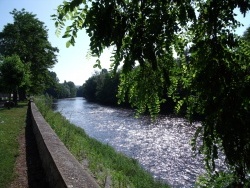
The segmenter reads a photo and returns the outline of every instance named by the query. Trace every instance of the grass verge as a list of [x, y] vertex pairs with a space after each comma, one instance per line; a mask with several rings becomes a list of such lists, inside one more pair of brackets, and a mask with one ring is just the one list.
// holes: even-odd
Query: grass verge
[[80, 163], [84, 163], [96, 178], [98, 183], [102, 187], [104, 187], [108, 180], [111, 179], [111, 187], [119, 188], [123, 188], [127, 187], [132, 188], [138, 187], [139, 188], [165, 188], [169, 187], [169, 186], [160, 181], [156, 181], [153, 177], [140, 166], [136, 160], [129, 158], [122, 154], [115, 151], [111, 146], [103, 144], [94, 139], [89, 137], [84, 131], [84, 130], [72, 124], [64, 117], [60, 113], [56, 113], [52, 111], [50, 107], [51, 101], [50, 99], [43, 97], [35, 97], [35, 102], [40, 111], [46, 120], [61, 140], [75, 157], [79, 160]]
[[3, 188], [7, 187], [15, 177], [14, 169], [16, 158], [19, 154], [19, 149], [18, 138], [21, 132], [25, 130], [26, 120], [27, 106], [28, 105], [24, 103], [20, 103], [17, 107], [9, 109], [1, 108], [0, 109], [0, 187]]

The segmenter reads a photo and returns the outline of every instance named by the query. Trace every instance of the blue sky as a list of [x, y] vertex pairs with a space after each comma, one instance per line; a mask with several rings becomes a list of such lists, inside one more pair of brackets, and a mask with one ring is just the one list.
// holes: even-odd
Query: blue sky
[[[86, 57], [89, 46], [89, 38], [83, 30], [79, 33], [74, 47], [66, 48], [66, 41], [68, 40], [62, 38], [55, 35], [55, 29], [54, 22], [49, 15], [55, 14], [57, 6], [63, 2], [63, 0], [0, 0], [0, 32], [7, 23], [13, 23], [13, 17], [9, 14], [15, 7], [18, 11], [24, 8], [29, 12], [36, 14], [38, 19], [43, 22], [44, 22], [48, 29], [49, 40], [54, 47], [58, 47], [60, 51], [58, 55], [58, 62], [51, 71], [55, 71], [60, 81], [60, 82], [67, 81], [73, 81], [77, 85], [81, 85], [93, 74], [95, 70], [99, 70], [92, 67], [97, 59], [93, 58], [87, 59]], [[237, 32], [241, 36], [246, 29], [246, 28], [250, 26], [250, 14], [248, 13], [244, 19], [241, 15], [236, 18], [243, 23], [244, 27], [238, 29]], [[110, 51], [106, 50], [101, 58], [102, 67], [108, 69], [110, 62]]]

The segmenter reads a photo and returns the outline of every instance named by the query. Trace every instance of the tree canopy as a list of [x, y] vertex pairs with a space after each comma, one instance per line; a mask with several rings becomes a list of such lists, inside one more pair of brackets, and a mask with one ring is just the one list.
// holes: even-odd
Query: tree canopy
[[178, 113], [185, 106], [186, 115], [192, 123], [194, 114], [199, 114], [203, 116], [202, 126], [197, 131], [197, 135], [201, 136], [203, 143], [199, 149], [205, 156], [206, 165], [210, 173], [215, 171], [215, 160], [218, 156], [218, 151], [222, 150], [226, 157], [225, 163], [229, 165], [230, 169], [235, 175], [234, 182], [238, 186], [246, 185], [250, 168], [250, 127], [250, 97], [249, 93], [250, 85], [249, 69], [250, 57], [249, 44], [235, 33], [235, 29], [241, 25], [236, 19], [234, 11], [237, 7], [244, 16], [249, 11], [250, 5], [249, 0], [205, 0], [176, 0], [166, 1], [161, 0], [151, 1], [95, 0], [89, 1], [73, 0], [58, 6], [57, 15], [53, 15], [59, 34], [64, 27], [66, 21], [71, 20], [71, 24], [67, 26], [63, 37], [68, 38], [67, 46], [74, 45], [78, 30], [85, 29], [90, 39], [90, 49], [93, 55], [100, 56], [104, 49], [108, 47], [113, 47], [113, 70], [116, 71], [119, 65], [123, 65], [118, 94], [120, 101], [124, 100], [127, 95], [130, 102], [141, 113], [148, 109], [154, 117], [158, 113], [160, 104], [166, 101], [167, 96], [172, 98], [177, 103], [175, 108]]
[[118, 101], [116, 96], [118, 88], [119, 82], [119, 73], [114, 76], [113, 75], [113, 74], [104, 69], [103, 68], [101, 72], [97, 72], [93, 75], [83, 84], [82, 89], [83, 94], [82, 92], [83, 97], [89, 101], [96, 102], [107, 105], [117, 105], [117, 101]]
[[51, 68], [57, 61], [56, 56], [57, 48], [51, 46], [50, 42], [48, 40], [48, 35], [47, 30], [43, 22], [39, 21], [36, 17], [36, 15], [28, 12], [23, 9], [19, 11], [15, 9], [9, 14], [13, 15], [14, 22], [5, 25], [2, 32], [0, 32], [0, 54], [3, 56], [10, 56], [16, 54], [20, 57], [21, 61], [25, 64], [30, 64], [30, 78], [31, 83], [29, 88], [23, 88], [33, 93], [37, 93], [42, 92], [45, 88], [46, 78], [48, 75], [48, 68]]
[[19, 56], [15, 55], [11, 55], [13, 56], [6, 57], [0, 65], [0, 81], [3, 86], [3, 91], [4, 91], [10, 94], [10, 93], [14, 93], [14, 102], [17, 103], [17, 94], [18, 88], [23, 86], [26, 85], [26, 86], [29, 85], [30, 82], [29, 77], [29, 65], [24, 65], [20, 59]]

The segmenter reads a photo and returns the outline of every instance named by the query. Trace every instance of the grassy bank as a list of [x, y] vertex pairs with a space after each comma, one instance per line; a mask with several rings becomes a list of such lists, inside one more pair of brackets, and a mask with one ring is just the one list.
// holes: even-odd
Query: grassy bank
[[16, 159], [16, 158], [19, 154], [19, 152], [18, 137], [22, 131], [23, 133], [25, 129], [26, 121], [27, 103], [20, 103], [17, 107], [9, 109], [4, 108], [0, 108], [0, 187], [3, 188], [8, 186], [9, 184], [13, 179], [15, 175], [14, 172], [14, 167]]
[[112, 187], [119, 188], [127, 187], [134, 188], [132, 187], [145, 188], [163, 188], [170, 187], [158, 181], [155, 181], [154, 178], [139, 165], [136, 160], [129, 158], [122, 154], [116, 152], [113, 148], [108, 145], [103, 144], [94, 139], [89, 137], [84, 131], [84, 130], [72, 124], [67, 120], [59, 113], [53, 112], [50, 108], [51, 101], [48, 98], [40, 97], [39, 98], [35, 98], [35, 102], [38, 107], [40, 111], [59, 137], [64, 143], [71, 152], [80, 162], [85, 164], [90, 170], [96, 178], [100, 186], [104, 187], [107, 182], [111, 178]]

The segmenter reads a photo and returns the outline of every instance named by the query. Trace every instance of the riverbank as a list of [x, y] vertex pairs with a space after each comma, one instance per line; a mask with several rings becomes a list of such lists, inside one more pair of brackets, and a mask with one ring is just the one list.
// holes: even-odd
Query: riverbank
[[[78, 159], [81, 164], [83, 164], [84, 168], [89, 169], [101, 187], [132, 187], [149, 188], [153, 187], [162, 188], [169, 187], [166, 185], [156, 180], [138, 164], [136, 160], [129, 158], [124, 155], [120, 153], [115, 152], [113, 148], [106, 144], [103, 144], [94, 139], [89, 137], [84, 131], [84, 130], [72, 124], [65, 118], [59, 113], [55, 113], [49, 108], [49, 104], [51, 104], [51, 101], [45, 101], [41, 98], [39, 99], [35, 99], [35, 102], [38, 107], [40, 111], [59, 137], [64, 143], [74, 156]], [[46, 103], [47, 105], [43, 105]]]

